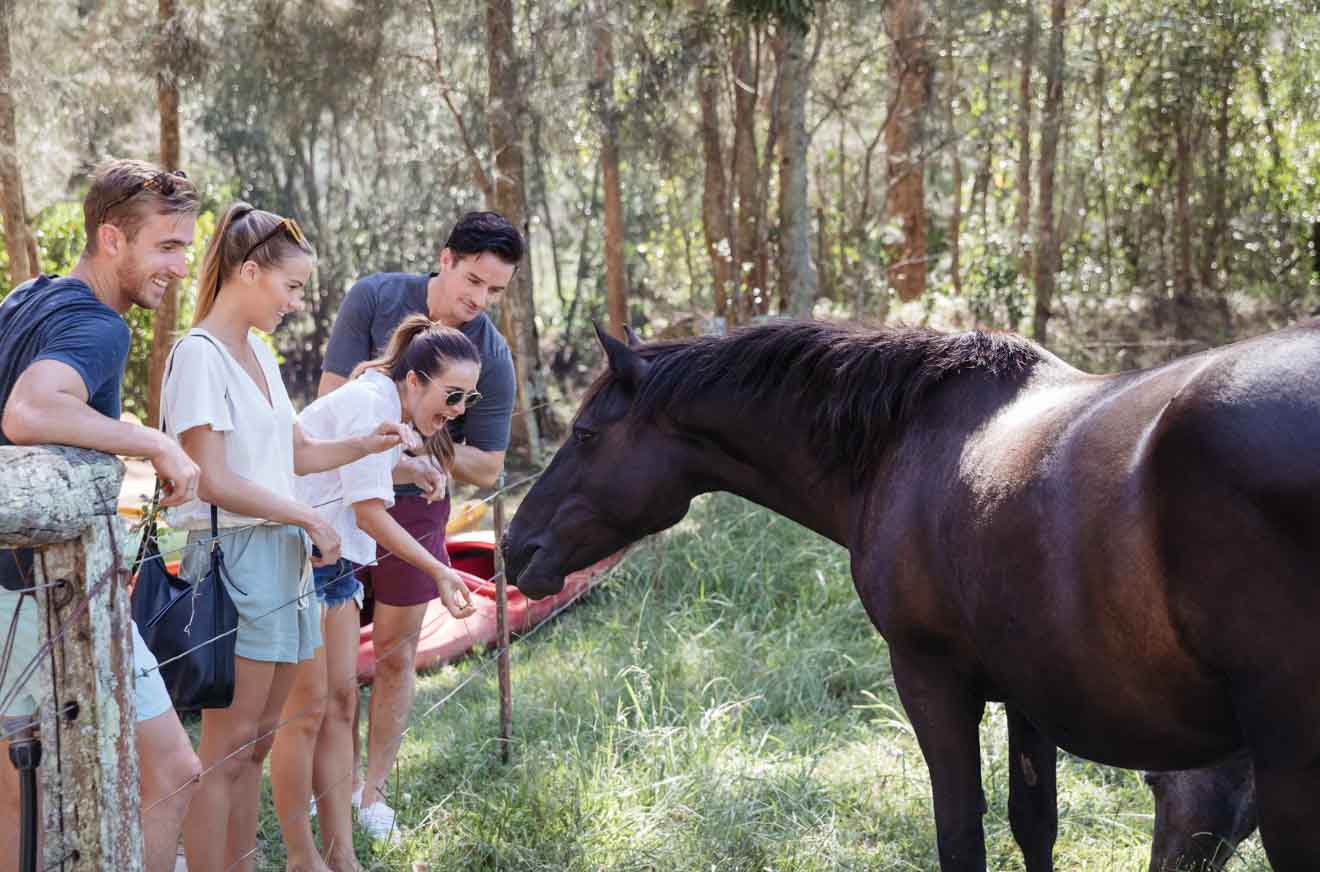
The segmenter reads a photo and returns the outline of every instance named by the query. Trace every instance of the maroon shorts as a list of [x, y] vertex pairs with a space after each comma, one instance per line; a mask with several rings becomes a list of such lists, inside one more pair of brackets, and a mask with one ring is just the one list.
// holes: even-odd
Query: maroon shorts
[[[392, 555], [388, 555], [378, 545], [376, 566], [363, 566], [357, 573], [368, 593], [377, 602], [393, 606], [411, 606], [426, 603], [438, 597], [439, 593], [435, 580], [426, 572]], [[398, 496], [389, 513], [400, 525], [428, 551], [446, 565], [451, 565], [445, 546], [446, 540], [445, 531], [450, 512], [450, 497], [428, 504], [424, 497], [418, 495]]]

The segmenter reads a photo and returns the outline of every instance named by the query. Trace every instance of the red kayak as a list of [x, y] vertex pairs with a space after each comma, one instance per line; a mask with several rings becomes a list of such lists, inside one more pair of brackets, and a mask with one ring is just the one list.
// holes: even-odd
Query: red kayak
[[[497, 640], [495, 585], [490, 579], [495, 575], [493, 533], [475, 532], [453, 536], [445, 543], [451, 562], [472, 592], [476, 613], [463, 621], [452, 618], [438, 599], [429, 604], [423, 621], [415, 663], [418, 670], [450, 662], [479, 646], [494, 645]], [[562, 593], [539, 600], [529, 600], [513, 585], [507, 588], [507, 617], [511, 635], [524, 633], [543, 621], [563, 605], [600, 581], [606, 571], [622, 559], [622, 551], [586, 569], [568, 576]], [[370, 612], [372, 603], [368, 600], [364, 609], [357, 666], [359, 682], [370, 683], [375, 673], [375, 654]], [[177, 560], [166, 564], [169, 571], [177, 574], [179, 567]]]
[[[495, 585], [490, 579], [495, 575], [493, 535], [487, 531], [453, 536], [445, 543], [451, 562], [472, 592], [476, 613], [467, 619], [453, 619], [438, 598], [429, 604], [423, 622], [415, 663], [418, 670], [453, 661], [478, 646], [494, 645], [497, 640]], [[511, 635], [524, 633], [543, 621], [559, 608], [595, 584], [623, 556], [621, 552], [568, 577], [561, 593], [539, 600], [530, 600], [511, 584], [507, 589], [507, 618]], [[361, 630], [357, 669], [360, 683], [368, 683], [374, 678], [375, 658], [371, 623], [367, 623]], [[369, 603], [363, 614], [365, 620], [370, 620]]]

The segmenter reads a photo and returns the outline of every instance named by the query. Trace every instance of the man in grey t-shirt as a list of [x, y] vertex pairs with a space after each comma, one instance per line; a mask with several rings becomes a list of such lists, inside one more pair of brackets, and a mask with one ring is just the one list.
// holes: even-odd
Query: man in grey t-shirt
[[[454, 478], [482, 486], [492, 486], [503, 468], [516, 394], [516, 378], [509, 347], [483, 309], [508, 285], [526, 249], [520, 233], [506, 219], [490, 211], [465, 214], [453, 229], [440, 255], [438, 271], [430, 274], [377, 273], [359, 280], [350, 290], [336, 318], [325, 354], [319, 392], [322, 396], [344, 384], [359, 363], [380, 356], [400, 321], [415, 313], [427, 314], [432, 320], [461, 330], [477, 346], [482, 362], [477, 388], [483, 398], [450, 428], [455, 442]], [[358, 816], [360, 824], [377, 839], [394, 834], [394, 812], [384, 803], [384, 786], [394, 762], [415, 691], [414, 662], [420, 629], [429, 602], [438, 592], [431, 577], [390, 555], [358, 573], [373, 588], [374, 614], [373, 646], [379, 656], [369, 710], [368, 763]], [[396, 497], [390, 514], [435, 556], [448, 564], [443, 538], [450, 507], [439, 475], [428, 458], [407, 459], [395, 469]], [[335, 624], [345, 623], [343, 636], [356, 640], [357, 609], [340, 608], [326, 612], [326, 644], [341, 636]], [[356, 712], [356, 693], [345, 694]], [[335, 660], [327, 647], [327, 661], [333, 666]], [[328, 698], [338, 698], [332, 685]]]

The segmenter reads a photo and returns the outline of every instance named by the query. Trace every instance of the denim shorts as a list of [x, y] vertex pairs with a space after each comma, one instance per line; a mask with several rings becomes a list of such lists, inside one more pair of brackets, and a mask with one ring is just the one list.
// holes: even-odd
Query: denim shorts
[[363, 586], [356, 576], [357, 565], [346, 559], [341, 558], [336, 564], [314, 568], [314, 581], [317, 597], [327, 610], [344, 604], [350, 600], [355, 600], [360, 610], [363, 605]]

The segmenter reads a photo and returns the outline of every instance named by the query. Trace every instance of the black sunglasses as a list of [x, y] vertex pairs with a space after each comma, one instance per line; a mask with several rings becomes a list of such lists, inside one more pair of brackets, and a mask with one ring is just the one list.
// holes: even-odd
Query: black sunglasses
[[306, 237], [297, 222], [291, 218], [282, 218], [277, 225], [254, 244], [246, 253], [239, 263], [243, 263], [250, 259], [252, 255], [256, 250], [282, 232], [286, 232], [291, 240], [300, 246], [307, 245]]
[[453, 407], [463, 403], [469, 408], [479, 403], [483, 396], [478, 390], [466, 391], [460, 388], [446, 388], [445, 402], [447, 406]]
[[131, 188], [128, 192], [104, 208], [103, 215], [107, 215], [114, 209], [128, 201], [143, 191], [152, 191], [166, 197], [173, 196], [181, 186], [179, 182], [188, 180], [186, 173], [180, 170], [169, 172], [162, 171], [144, 180], [138, 185]]
[[[478, 390], [468, 391], [461, 388], [450, 386], [443, 386], [446, 391], [445, 398], [446, 405], [452, 407], [465, 403], [467, 407], [471, 407], [480, 402], [483, 396]], [[431, 377], [423, 372], [417, 371], [417, 375], [428, 382], [432, 381]]]

